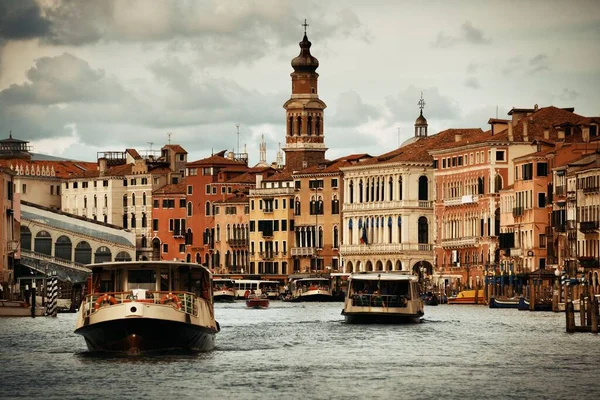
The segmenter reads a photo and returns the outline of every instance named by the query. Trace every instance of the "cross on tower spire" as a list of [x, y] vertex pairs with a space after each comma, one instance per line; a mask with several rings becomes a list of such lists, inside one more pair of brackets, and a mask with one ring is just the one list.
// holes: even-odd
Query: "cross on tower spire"
[[306, 23], [308, 22], [306, 21], [308, 20], [304, 19], [304, 23], [302, 25], [304, 28], [304, 32], [306, 35], [307, 27], [310, 25]]
[[421, 90], [421, 97], [418, 103], [418, 105], [421, 110], [421, 115], [422, 113], [422, 111], [426, 103], [425, 102], [423, 98], [423, 93]]

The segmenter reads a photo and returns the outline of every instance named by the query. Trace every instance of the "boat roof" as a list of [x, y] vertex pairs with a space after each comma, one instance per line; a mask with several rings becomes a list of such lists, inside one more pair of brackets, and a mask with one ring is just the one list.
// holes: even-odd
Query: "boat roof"
[[418, 277], [414, 275], [410, 274], [394, 273], [387, 273], [362, 273], [352, 274], [350, 277], [351, 280], [364, 280], [375, 281], [379, 280], [392, 281], [417, 281]]
[[155, 266], [178, 268], [178, 269], [184, 267], [196, 269], [201, 269], [208, 273], [212, 275], [209, 269], [202, 265], [195, 263], [191, 263], [171, 261], [123, 261], [125, 262], [113, 261], [115, 262], [110, 262], [90, 264], [86, 265], [86, 267], [92, 269], [96, 268], [113, 269], [124, 269], [144, 267], [157, 267]]
[[213, 278], [213, 282], [221, 281], [234, 282], [235, 284], [235, 280], [234, 279], [226, 278], [216, 277], [218, 278]]
[[320, 278], [314, 277], [316, 278], [303, 278], [295, 280], [295, 282], [299, 282], [304, 281], [304, 282], [309, 281], [329, 281], [329, 279], [325, 278]]

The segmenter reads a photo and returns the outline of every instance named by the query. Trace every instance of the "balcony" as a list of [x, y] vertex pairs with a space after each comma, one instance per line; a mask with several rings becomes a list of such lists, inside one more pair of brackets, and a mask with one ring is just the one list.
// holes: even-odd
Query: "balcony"
[[478, 203], [479, 199], [479, 195], [462, 195], [464, 196], [454, 198], [444, 199], [444, 206], [456, 206], [461, 205]]
[[511, 256], [517, 257], [521, 257], [523, 254], [523, 252], [521, 248], [511, 248], [510, 252]]
[[267, 188], [251, 189], [250, 192], [250, 196], [267, 196], [290, 195], [294, 195], [294, 188], [293, 188], [287, 187], [289, 188]]
[[433, 248], [432, 244], [402, 243], [378, 243], [368, 245], [364, 244], [348, 245], [342, 245], [340, 248], [340, 253], [346, 255], [355, 254], [359, 255], [366, 254], [391, 254], [404, 251], [421, 252], [431, 252]]
[[600, 193], [600, 188], [597, 186], [589, 186], [591, 187], [587, 187], [583, 188], [583, 192], [585, 195], [590, 194], [595, 194]]
[[173, 237], [178, 238], [184, 237], [185, 233], [183, 230], [174, 230], [173, 233]]
[[573, 230], [577, 229], [577, 225], [575, 220], [567, 220], [566, 223], [566, 229], [569, 230]]
[[580, 256], [582, 257], [578, 257], [579, 262], [582, 268], [597, 268], [600, 266], [600, 262], [598, 258], [590, 256]]
[[464, 237], [466, 238], [446, 239], [442, 239], [442, 247], [447, 248], [459, 248], [477, 246], [479, 241], [479, 237]]
[[294, 256], [315, 256], [316, 254], [316, 248], [312, 247], [295, 247], [291, 248], [291, 255]]
[[566, 194], [566, 186], [562, 185], [563, 186], [556, 186], [555, 191], [555, 195], [558, 196], [565, 196]]
[[141, 212], [145, 212], [147, 211], [147, 207], [146, 205], [142, 205], [141, 208]]
[[263, 209], [263, 213], [266, 214], [272, 214], [274, 212], [273, 209]]
[[513, 210], [513, 217], [522, 216], [524, 212], [524, 208], [522, 207], [514, 207]]
[[584, 233], [592, 233], [598, 230], [599, 228], [599, 222], [597, 221], [584, 221], [586, 222], [581, 222], [580, 225], [579, 230]]
[[231, 247], [248, 247], [248, 239], [229, 239], [228, 241], [227, 239], [227, 244]]
[[273, 236], [273, 231], [262, 231], [262, 237], [265, 238], [272, 238]]
[[400, 200], [398, 201], [378, 201], [374, 202], [352, 203], [345, 203], [342, 210], [346, 212], [351, 211], [376, 210], [389, 209], [416, 208], [433, 208], [433, 201], [413, 200]]

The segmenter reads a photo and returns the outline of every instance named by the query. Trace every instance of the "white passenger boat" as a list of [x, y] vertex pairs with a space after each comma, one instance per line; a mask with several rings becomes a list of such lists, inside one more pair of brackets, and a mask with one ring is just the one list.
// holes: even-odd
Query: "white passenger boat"
[[89, 351], [114, 351], [134, 353], [153, 350], [172, 349], [180, 349], [206, 351], [213, 349], [216, 335], [221, 328], [215, 319], [212, 297], [212, 276], [209, 270], [201, 265], [177, 262], [162, 262], [140, 261], [138, 262], [117, 262], [88, 265], [92, 270], [92, 293], [87, 295], [82, 302], [78, 315], [75, 332], [84, 336]]
[[234, 279], [220, 278], [213, 278], [213, 298], [215, 302], [231, 302], [235, 300], [236, 294], [236, 288]]
[[413, 275], [395, 272], [381, 272], [379, 273], [358, 273], [349, 276], [348, 289], [342, 313], [347, 323], [391, 323], [420, 322], [424, 314], [424, 304], [419, 292], [418, 277]]
[[303, 278], [295, 280], [290, 283], [291, 291], [291, 301], [302, 302], [321, 302], [332, 301], [333, 299], [330, 279], [326, 278], [320, 278], [316, 277], [314, 278]]

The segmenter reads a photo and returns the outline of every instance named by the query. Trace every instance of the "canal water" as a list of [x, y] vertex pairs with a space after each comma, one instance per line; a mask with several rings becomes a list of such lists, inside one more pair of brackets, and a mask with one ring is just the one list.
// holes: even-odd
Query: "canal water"
[[59, 314], [58, 318], [0, 319], [0, 398], [91, 399], [144, 399], [161, 398], [180, 399], [362, 399], [381, 398], [404, 399], [471, 399], [492, 398], [515, 399], [600, 399], [600, 337], [587, 333], [565, 334], [564, 314], [492, 309], [483, 306], [445, 305], [426, 308], [425, 322], [413, 325], [347, 325], [340, 314], [342, 303], [320, 303], [312, 304], [273, 302], [267, 310], [245, 309], [243, 302], [216, 305], [216, 315], [222, 327], [215, 351], [201, 354], [172, 352], [149, 355], [129, 356], [90, 355], [86, 350], [83, 338], [73, 333], [75, 314]]

